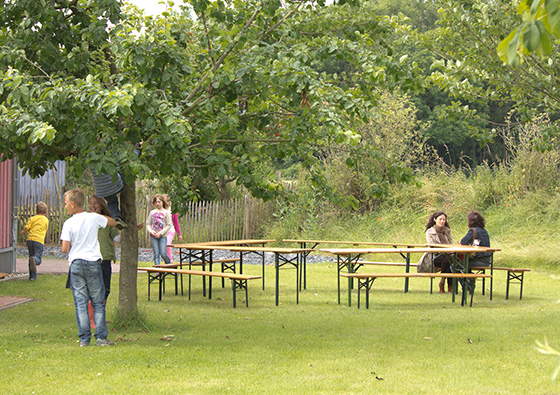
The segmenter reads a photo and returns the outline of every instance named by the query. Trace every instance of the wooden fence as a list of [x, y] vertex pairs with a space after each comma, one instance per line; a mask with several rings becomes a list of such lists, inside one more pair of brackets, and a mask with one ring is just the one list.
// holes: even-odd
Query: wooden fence
[[25, 244], [27, 235], [19, 235], [19, 233], [24, 227], [29, 219], [36, 214], [36, 203], [41, 200], [45, 202], [53, 202], [52, 206], [47, 203], [48, 207], [49, 228], [48, 228], [46, 238], [46, 244], [51, 245], [60, 244], [60, 236], [63, 223], [68, 217], [68, 216], [64, 208], [63, 199], [56, 196], [51, 196], [50, 190], [45, 190], [44, 195], [41, 199], [37, 199], [37, 197], [20, 197], [17, 203], [18, 229], [17, 241], [18, 245]]
[[[211, 201], [189, 202], [186, 214], [179, 217], [179, 221], [184, 243], [191, 243], [207, 241], [219, 241], [258, 237], [262, 233], [262, 228], [272, 216], [272, 204], [266, 203], [259, 199], [253, 198], [248, 195], [243, 198], [233, 199], [226, 201]], [[151, 197], [146, 196], [144, 205], [138, 202], [138, 211], [139, 223], [145, 222], [148, 213], [152, 210]], [[149, 235], [144, 227], [141, 232], [140, 244], [144, 246], [150, 246]], [[179, 242], [176, 235], [175, 242]]]
[[[217, 241], [259, 237], [263, 228], [272, 216], [273, 208], [272, 203], [267, 203], [247, 195], [245, 197], [226, 201], [214, 201], [190, 202], [185, 216], [178, 217], [183, 237], [183, 242], [188, 243], [207, 241]], [[50, 207], [48, 215], [50, 222], [45, 242], [49, 245], [60, 244], [60, 233], [64, 222], [68, 216], [61, 201]], [[35, 201], [22, 199], [18, 204], [18, 232], [24, 227], [30, 217], [35, 215]], [[152, 209], [151, 201], [152, 197], [148, 195], [137, 196], [137, 223], [145, 223], [148, 214]], [[139, 241], [140, 247], [146, 248], [150, 247], [149, 235], [145, 226], [139, 231]], [[25, 245], [26, 236], [18, 235], [18, 245]], [[44, 201], [51, 201], [49, 191], [45, 191]], [[174, 242], [178, 242], [177, 235]]]

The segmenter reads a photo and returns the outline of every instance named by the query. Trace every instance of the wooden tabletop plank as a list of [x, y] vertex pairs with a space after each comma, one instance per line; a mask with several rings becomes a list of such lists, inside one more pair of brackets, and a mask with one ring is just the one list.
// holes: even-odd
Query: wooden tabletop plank
[[465, 248], [469, 248], [479, 252], [495, 252], [500, 251], [502, 250], [498, 248], [479, 246], [466, 245], [450, 244], [426, 244], [425, 246], [431, 247], [442, 248], [454, 248], [458, 246], [464, 247]]
[[208, 276], [229, 278], [240, 279], [259, 279], [262, 277], [257, 275], [252, 275], [232, 273], [226, 272], [227, 273], [195, 270], [181, 269], [172, 269], [149, 267], [138, 267], [138, 271], [153, 272], [158, 272], [180, 274], [184, 274], [201, 275]]
[[284, 239], [281, 241], [286, 242], [308, 243], [321, 244], [333, 244], [352, 245], [357, 246], [361, 245], [384, 246], [409, 247], [423, 247], [427, 245], [423, 244], [398, 243], [365, 242], [343, 241], [316, 240], [298, 239]]
[[315, 251], [311, 248], [304, 248], [306, 249], [298, 248], [272, 247], [243, 246], [233, 246], [215, 245], [195, 244], [191, 244], [186, 247], [182, 247], [187, 249], [196, 250], [225, 250], [243, 252], [266, 252], [286, 254], [295, 254], [304, 252], [308, 252]]
[[489, 278], [493, 276], [487, 274], [465, 273], [340, 273], [340, 276], [346, 277], [357, 278], [385, 277], [424, 277], [428, 278], [432, 277], [459, 278]]
[[204, 245], [213, 246], [217, 245], [222, 246], [236, 246], [241, 244], [245, 245], [262, 244], [266, 244], [271, 243], [277, 241], [273, 239], [240, 239], [238, 240], [217, 241], [205, 242], [190, 243], [174, 244], [170, 244], [171, 247], [178, 248], [187, 248], [192, 245]]
[[467, 254], [475, 252], [487, 252], [487, 250], [469, 246], [456, 245], [452, 247], [443, 247], [397, 248], [359, 248], [354, 249], [350, 248], [326, 249], [321, 249], [318, 251], [330, 253], [336, 255], [348, 256], [349, 255], [376, 254], [380, 254], [385, 253], [390, 254], [401, 253], [399, 254], [412, 253], [460, 253]]

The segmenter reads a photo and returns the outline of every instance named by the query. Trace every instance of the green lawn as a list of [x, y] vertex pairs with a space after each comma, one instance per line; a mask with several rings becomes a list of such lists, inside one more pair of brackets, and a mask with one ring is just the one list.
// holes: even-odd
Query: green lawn
[[[40, 276], [36, 283], [23, 280], [0, 282], [0, 295], [17, 295], [35, 298], [33, 302], [0, 312], [2, 393], [17, 394], [147, 393], [181, 394], [190, 393], [359, 393], [432, 394], [436, 393], [541, 394], [560, 393], [560, 381], [550, 381], [557, 360], [535, 351], [535, 340], [549, 339], [552, 346], [559, 348], [558, 313], [559, 283], [554, 274], [535, 270], [526, 274], [523, 299], [519, 301], [519, 287], [514, 285], [509, 301], [505, 300], [505, 273], [497, 272], [494, 284], [494, 301], [480, 294], [480, 282], [477, 286], [473, 309], [451, 302], [451, 295], [429, 294], [429, 279], [411, 279], [410, 293], [403, 294], [403, 279], [380, 279], [374, 284], [370, 309], [357, 309], [355, 291], [352, 308], [347, 306], [346, 282], [343, 280], [342, 305], [337, 305], [336, 268], [326, 264], [315, 264], [308, 267], [308, 289], [301, 294], [299, 305], [295, 303], [295, 271], [281, 271], [280, 307], [274, 306], [274, 270], [267, 266], [266, 291], [262, 290], [260, 279], [249, 283], [249, 309], [244, 306], [244, 296], [239, 298], [237, 310], [232, 308], [231, 288], [222, 289], [214, 279], [214, 297], [211, 301], [202, 296], [201, 278], [193, 278], [193, 299], [173, 294], [171, 280], [162, 302], [157, 300], [156, 288], [152, 288], [153, 300], [147, 301], [146, 274], [139, 274], [139, 307], [148, 320], [149, 331], [111, 332], [109, 338], [116, 341], [116, 347], [78, 348], [77, 328], [71, 292], [64, 288], [66, 276]], [[113, 316], [117, 300], [118, 278], [113, 276], [113, 291], [108, 303], [109, 319]], [[245, 266], [245, 272], [259, 274], [260, 266]]]

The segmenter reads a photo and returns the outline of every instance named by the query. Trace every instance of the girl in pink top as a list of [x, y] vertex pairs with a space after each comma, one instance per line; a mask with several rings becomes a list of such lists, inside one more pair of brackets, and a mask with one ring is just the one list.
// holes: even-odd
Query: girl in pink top
[[182, 241], [182, 237], [181, 230], [179, 223], [178, 214], [176, 213], [172, 213], [171, 207], [171, 203], [169, 195], [165, 194], [164, 197], [168, 205], [168, 209], [171, 215], [173, 226], [167, 234], [167, 254], [170, 259], [170, 262], [173, 263], [173, 254], [172, 249], [169, 245], [173, 243], [173, 241], [175, 234], [178, 234], [179, 241]]
[[160, 265], [160, 255], [166, 264], [171, 263], [166, 251], [167, 243], [167, 234], [173, 227], [170, 212], [169, 214], [167, 203], [162, 194], [158, 194], [153, 197], [152, 204], [154, 205], [155, 209], [150, 212], [147, 218], [146, 225], [148, 231], [150, 235], [150, 240], [154, 255], [154, 265]]

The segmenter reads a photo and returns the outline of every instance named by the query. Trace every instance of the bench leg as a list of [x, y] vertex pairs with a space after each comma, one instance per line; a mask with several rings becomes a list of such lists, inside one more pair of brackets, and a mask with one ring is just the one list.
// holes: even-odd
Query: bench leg
[[525, 273], [521, 272], [520, 277], [520, 300], [522, 299], [523, 285], [524, 278], [524, 274]]
[[[229, 264], [222, 262], [221, 265], [221, 271], [222, 273], [226, 273], [226, 271], [230, 271], [232, 273], [236, 273], [235, 265], [235, 261], [233, 264]], [[226, 287], [225, 286], [225, 278], [222, 278], [222, 288]]]
[[372, 287], [374, 280], [375, 282], [376, 277], [370, 277], [372, 278], [358, 279], [358, 310], [360, 307], [360, 297], [361, 289], [365, 287], [366, 293], [366, 309], [369, 309], [370, 291]]
[[[358, 289], [357, 304], [358, 310], [360, 307], [360, 297], [361, 291], [360, 293], [362, 286], [363, 288], [363, 281], [360, 279], [358, 279]], [[366, 280], [367, 282], [367, 279]], [[367, 301], [367, 298], [366, 299]]]
[[369, 309], [370, 291], [376, 278], [377, 277], [373, 277], [369, 279], [368, 280], [366, 284], [366, 309]]
[[510, 280], [510, 272], [508, 271], [506, 286], [506, 300], [510, 299], [509, 298], [509, 294]]
[[236, 308], [236, 294], [237, 282], [233, 279], [232, 278], [232, 282], [233, 298], [233, 308]]
[[148, 272], [148, 300], [150, 300], [150, 295], [151, 279], [151, 273]]
[[[485, 295], [485, 279], [483, 276], [482, 281], [482, 287], [481, 294], [484, 295]], [[476, 272], [476, 274], [485, 274], [486, 269], [478, 269]]]
[[188, 276], [188, 300], [191, 300], [191, 289], [192, 277], [191, 279], [192, 275], [190, 273]]
[[159, 279], [159, 299], [161, 302], [162, 298], [162, 294], [164, 290], [164, 278], [160, 272]]
[[506, 292], [506, 300], [509, 299], [509, 294], [510, 282], [513, 281], [517, 281], [520, 285], [520, 300], [522, 299], [523, 285], [524, 276], [524, 272], [516, 273], [512, 271], [508, 270], [508, 274]]
[[233, 307], [236, 308], [236, 290], [239, 289], [243, 289], [245, 290], [246, 302], [246, 307], [248, 307], [248, 293], [247, 280], [241, 280], [231, 279], [232, 283], [233, 297]]

